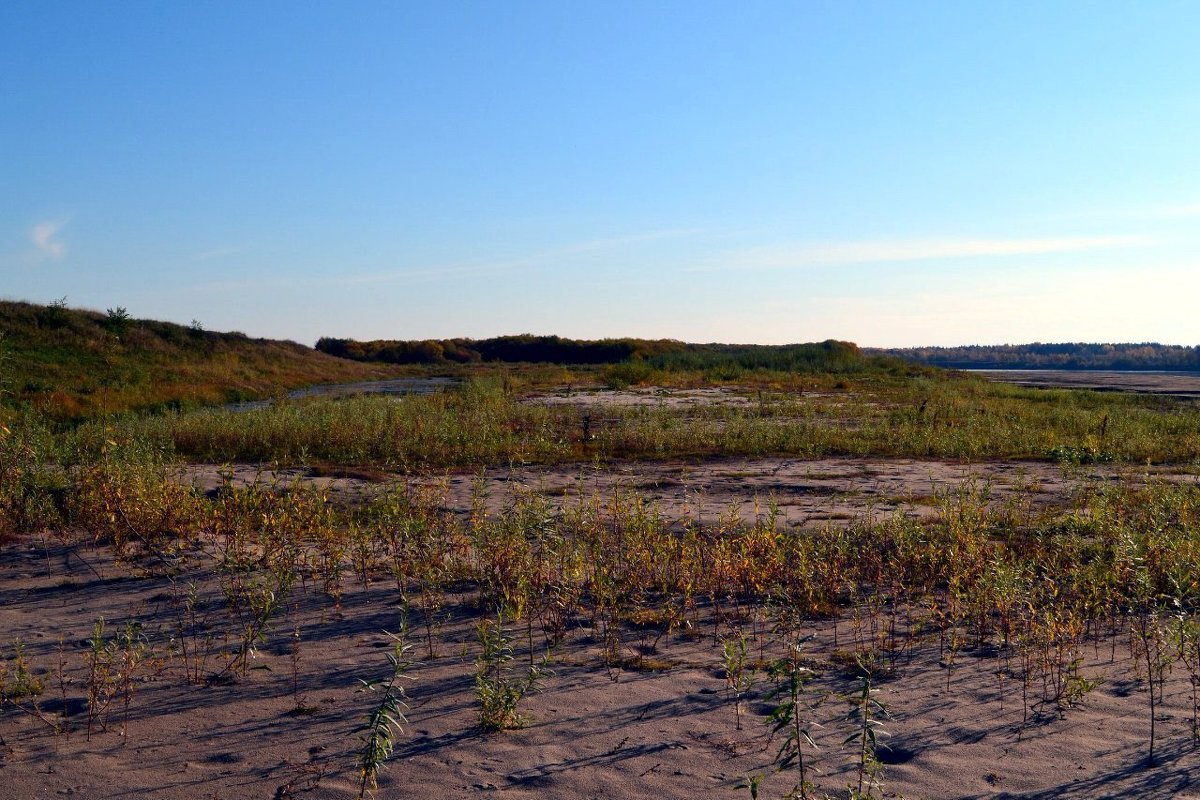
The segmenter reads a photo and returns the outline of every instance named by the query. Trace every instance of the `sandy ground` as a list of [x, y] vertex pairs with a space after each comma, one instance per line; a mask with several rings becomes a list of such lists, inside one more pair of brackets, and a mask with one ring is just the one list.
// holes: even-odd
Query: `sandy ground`
[[[221, 672], [232, 644], [221, 576], [209, 567], [170, 577], [114, 561], [112, 552], [82, 542], [52, 538], [23, 540], [0, 550], [0, 654], [12, 671], [13, 643], [20, 640], [45, 691], [38, 701], [0, 711], [0, 798], [302, 798], [344, 800], [359, 794], [355, 756], [374, 695], [357, 691], [362, 680], [387, 676], [389, 635], [400, 627], [399, 594], [386, 580], [363, 587], [348, 580], [341, 607], [311, 584], [292, 592], [245, 674], [217, 682], [189, 682], [179, 643], [208, 652], [200, 674]], [[768, 736], [768, 678], [761, 671], [745, 699], [741, 731], [724, 678], [716, 623], [705, 609], [692, 630], [622, 629], [622, 669], [602, 665], [602, 637], [589, 618], [578, 618], [551, 657], [540, 691], [521, 702], [527, 724], [518, 730], [486, 734], [479, 726], [472, 679], [479, 650], [470, 595], [451, 595], [437, 623], [432, 656], [419, 612], [415, 614], [408, 716], [377, 798], [541, 797], [592, 800], [748, 797], [746, 775], [764, 774], [762, 798], [782, 798], [797, 780], [771, 768], [781, 740]], [[878, 688], [890, 712], [877, 796], [916, 798], [1200, 798], [1200, 750], [1191, 743], [1192, 687], [1181, 669], [1169, 676], [1158, 718], [1158, 761], [1146, 762], [1150, 714], [1145, 685], [1136, 679], [1126, 633], [1086, 647], [1083, 675], [1103, 681], [1075, 708], [1024, 715], [1020, 686], [993, 651], [964, 649], [948, 665], [930, 637]], [[1038, 462], [958, 462], [905, 459], [771, 459], [589, 465], [422, 477], [443, 487], [445, 508], [462, 515], [481, 488], [494, 511], [522, 493], [537, 493], [556, 505], [623, 492], [641, 492], [670, 521], [748, 519], [775, 505], [784, 526], [844, 525], [861, 515], [929, 515], [957, 490], [986, 491], [992, 502], [1066, 505], [1078, 484], [1159, 477], [1194, 482], [1195, 475], [1104, 466], [1072, 470]], [[819, 747], [805, 752], [821, 791], [842, 796], [855, 779], [846, 696], [857, 686], [840, 658], [854, 627], [848, 616], [809, 624], [808, 663], [818, 675], [806, 688], [803, 712]], [[117, 632], [127, 620], [139, 620], [152, 656], [141, 669], [128, 710], [118, 701], [88, 737], [86, 649], [99, 615]], [[333, 501], [350, 503], [388, 488], [397, 477], [345, 469], [268, 470], [252, 465], [196, 466], [183, 470], [178, 479], [211, 492], [228, 472], [235, 482], [311, 483], [327, 488]], [[624, 392], [628, 403], [749, 403], [736, 392]], [[768, 661], [782, 654], [782, 647], [748, 610], [738, 626], [751, 637], [752, 656]], [[197, 631], [210, 627], [213, 638], [180, 635], [184, 598], [194, 587]], [[517, 666], [528, 663], [523, 630], [513, 630]], [[534, 631], [536, 658], [545, 654], [542, 636]], [[46, 722], [65, 722], [57, 736]]]
[[[209, 569], [168, 578], [116, 563], [103, 548], [36, 538], [0, 551], [0, 651], [11, 660], [14, 639], [25, 642], [32, 667], [47, 686], [38, 706], [48, 718], [64, 717], [70, 730], [57, 736], [36, 716], [8, 707], [0, 717], [0, 796], [16, 799], [73, 796], [89, 798], [345, 798], [357, 796], [355, 752], [373, 696], [355, 691], [359, 680], [385, 676], [388, 634], [399, 626], [398, 593], [387, 582], [348, 587], [341, 609], [312, 585], [291, 595], [247, 672], [229, 684], [189, 684], [177, 648], [181, 598], [194, 582], [200, 619], [228, 631], [219, 578]], [[469, 596], [451, 596], [430, 658], [417, 613], [407, 722], [377, 796], [388, 798], [466, 797], [677, 798], [750, 796], [736, 787], [750, 774], [766, 773], [762, 797], [783, 797], [796, 778], [771, 771], [778, 742], [767, 735], [767, 679], [762, 672], [746, 699], [743, 731], [737, 729], [711, 616], [692, 631], [623, 630], [624, 670], [603, 667], [599, 632], [584, 617], [553, 654], [542, 689], [521, 704], [529, 723], [520, 730], [486, 734], [479, 728], [472, 679], [478, 647]], [[1170, 676], [1158, 721], [1159, 763], [1147, 765], [1148, 709], [1145, 685], [1135, 680], [1126, 636], [1087, 647], [1084, 675], [1105, 681], [1076, 708], [1023, 721], [1020, 687], [993, 652], [960, 652], [948, 671], [933, 636], [880, 689], [890, 711], [880, 795], [913, 798], [1200, 797], [1200, 751], [1190, 743], [1191, 686], [1181, 670]], [[735, 459], [694, 464], [632, 464], [605, 471], [582, 468], [488, 473], [489, 503], [500, 505], [514, 493], [536, 491], [559, 503], [588, 493], [638, 490], [654, 498], [666, 516], [715, 519], [727, 514], [753, 515], [773, 496], [787, 525], [842, 524], [860, 513], [931, 513], [938, 497], [964, 484], [989, 487], [996, 502], [1066, 503], [1073, 484], [1122, 477], [1107, 467], [1068, 475], [1050, 464], [998, 462], [968, 465], [934, 461]], [[857, 685], [836, 659], [852, 629], [847, 617], [806, 627], [818, 638], [807, 649], [819, 676], [806, 691], [806, 711], [820, 749], [808, 753], [821, 789], [839, 793], [854, 779], [845, 695]], [[138, 619], [158, 660], [143, 669], [127, 715], [119, 703], [88, 740], [85, 654], [93, 623], [102, 614], [114, 632], [128, 619]], [[235, 480], [315, 480], [343, 502], [382, 489], [377, 477], [267, 473], [252, 467], [235, 467]], [[468, 509], [476, 475], [441, 476], [449, 509]], [[741, 623], [757, 656], [770, 661], [783, 650], [749, 617]], [[219, 481], [216, 467], [192, 467], [183, 478], [210, 489]], [[205, 675], [227, 663], [228, 641], [213, 639]], [[663, 672], [635, 668], [639, 656], [652, 655]], [[527, 663], [528, 651], [518, 643], [516, 664]]]
[[525, 398], [526, 402], [550, 406], [603, 407], [607, 406], [626, 407], [642, 407], [647, 406], [677, 408], [704, 406], [750, 406], [756, 401], [744, 390], [737, 390], [726, 387], [710, 387], [690, 389], [674, 389], [663, 387], [649, 387], [619, 390], [596, 388], [574, 389], [565, 387], [554, 391], [532, 393]]
[[968, 463], [934, 459], [826, 458], [809, 460], [772, 457], [656, 462], [617, 462], [600, 467], [589, 464], [490, 470], [479, 473], [449, 472], [441, 475], [414, 478], [337, 468], [268, 469], [257, 465], [191, 465], [179, 477], [203, 491], [214, 491], [228, 474], [236, 486], [264, 482], [286, 487], [296, 482], [323, 488], [333, 497], [350, 503], [406, 480], [442, 487], [447, 508], [459, 514], [470, 511], [474, 495], [482, 489], [489, 511], [499, 511], [522, 493], [537, 492], [559, 506], [592, 496], [611, 497], [614, 492], [635, 492], [653, 503], [666, 519], [712, 522], [731, 516], [746, 520], [766, 513], [773, 503], [781, 524], [794, 528], [825, 523], [843, 524], [862, 515], [882, 516], [897, 513], [920, 517], [936, 514], [940, 505], [964, 489], [984, 493], [995, 503], [1013, 502], [1060, 506], [1069, 503], [1073, 488], [1099, 482], [1139, 483], [1149, 479], [1196, 481], [1198, 476], [1172, 468], [1122, 467], [1103, 465], [1067, 468], [1045, 462], [996, 460]]
[[[215, 614], [220, 589], [212, 576], [132, 577], [101, 550], [85, 548], [72, 557], [60, 546], [30, 542], [3, 553], [0, 623], [6, 642], [19, 637], [48, 687], [39, 704], [46, 715], [68, 710], [69, 732], [54, 736], [45, 724], [10, 707], [0, 718], [0, 794], [8, 798], [346, 798], [356, 796], [355, 750], [373, 696], [355, 691], [359, 680], [386, 675], [387, 632], [398, 629], [397, 592], [383, 583], [349, 590], [339, 611], [320, 592], [296, 593], [245, 676], [225, 685], [189, 685], [168, 646], [177, 614], [170, 598], [189, 580], [196, 581], [203, 614]], [[763, 797], [781, 797], [796, 778], [771, 772], [778, 741], [768, 737], [765, 676], [747, 694], [742, 731], [723, 677], [720, 652], [709, 627], [660, 639], [654, 656], [670, 667], [664, 671], [606, 670], [600, 662], [598, 633], [582, 618], [554, 654], [541, 690], [521, 703], [528, 722], [519, 730], [485, 734], [478, 726], [472, 679], [477, 648], [466, 597], [451, 597], [432, 659], [419, 640], [410, 674], [408, 720], [377, 796], [388, 798], [470, 797], [681, 798], [750, 796], [736, 788], [748, 774], [766, 773]], [[1145, 688], [1133, 679], [1126, 638], [1087, 647], [1084, 674], [1105, 681], [1065, 714], [1047, 712], [1024, 724], [1019, 682], [1004, 678], [1004, 663], [989, 652], [960, 651], [950, 671], [938, 657], [936, 636], [902, 664], [897, 677], [878, 684], [889, 711], [880, 795], [913, 798], [1200, 797], [1200, 753], [1190, 741], [1190, 685], [1183, 674], [1171, 675], [1158, 721], [1159, 762], [1147, 765], [1148, 709]], [[93, 620], [103, 614], [112, 628], [136, 616], [162, 661], [145, 669], [128, 710], [113, 708], [106, 732], [97, 728], [87, 740], [84, 655]], [[835, 627], [827, 621], [805, 628], [818, 637], [807, 648], [819, 677], [806, 688], [804, 711], [820, 748], [806, 753], [821, 788], [836, 793], [855, 779], [852, 748], [840, 743], [851, 730], [844, 718], [857, 681], [833, 663]], [[745, 621], [753, 654], [771, 658], [781, 651], [758, 626]], [[625, 653], [643, 652], [660, 630], [623, 631]], [[839, 623], [840, 646], [845, 648], [852, 623]], [[216, 646], [205, 672], [224, 663]], [[518, 645], [516, 664], [524, 664], [528, 653]]]

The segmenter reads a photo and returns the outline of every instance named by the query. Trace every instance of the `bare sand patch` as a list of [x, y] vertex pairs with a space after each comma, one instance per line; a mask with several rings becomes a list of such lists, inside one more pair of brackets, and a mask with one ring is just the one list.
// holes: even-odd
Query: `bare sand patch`
[[727, 516], [745, 521], [777, 509], [780, 521], [791, 528], [867, 515], [881, 516], [897, 513], [924, 517], [936, 512], [940, 504], [965, 488], [984, 495], [992, 502], [1026, 502], [1042, 505], [1063, 505], [1078, 485], [1101, 483], [1140, 483], [1150, 479], [1196, 480], [1189, 472], [1167, 468], [1103, 465], [1064, 468], [1048, 462], [999, 460], [975, 462], [929, 459], [840, 457], [811, 459], [768, 457], [562, 465], [448, 472], [432, 476], [409, 477], [381, 474], [358, 478], [346, 471], [305, 468], [275, 469], [258, 465], [191, 465], [182, 470], [180, 479], [204, 491], [215, 491], [226, 478], [239, 487], [257, 483], [286, 487], [297, 483], [319, 487], [348, 503], [405, 482], [440, 486], [448, 509], [460, 514], [470, 510], [476, 494], [482, 493], [490, 512], [502, 509], [521, 493], [538, 492], [560, 507], [583, 498], [635, 492], [651, 502], [666, 519], [713, 522]]
[[600, 388], [578, 388], [563, 387], [555, 391], [530, 393], [524, 400], [529, 403], [552, 406], [597, 407], [647, 407], [684, 408], [704, 406], [731, 406], [742, 407], [751, 405], [755, 400], [748, 391], [722, 387], [711, 387], [687, 389], [660, 387], [633, 388], [624, 390]]
[[[359, 681], [386, 674], [387, 635], [399, 625], [396, 589], [384, 582], [348, 589], [338, 609], [318, 592], [297, 593], [276, 622], [245, 676], [212, 685], [186, 684], [177, 657], [168, 657], [174, 592], [193, 581], [205, 612], [221, 590], [209, 571], [168, 577], [132, 576], [104, 550], [86, 547], [75, 553], [31, 541], [3, 553], [0, 630], [27, 643], [30, 660], [48, 686], [39, 704], [48, 714], [65, 707], [70, 731], [56, 736], [37, 718], [8, 709], [0, 719], [0, 774], [5, 798], [197, 798], [298, 797], [342, 799], [357, 795], [354, 750], [372, 697], [355, 691]], [[552, 657], [542, 689], [521, 704], [529, 722], [519, 730], [485, 734], [479, 727], [472, 687], [475, 612], [466, 595], [451, 597], [433, 658], [415, 649], [407, 722], [377, 796], [389, 798], [468, 797], [645, 798], [733, 797], [746, 775], [765, 773], [764, 797], [780, 797], [796, 779], [770, 771], [776, 748], [765, 725], [767, 678], [760, 673], [745, 699], [744, 730], [737, 731], [732, 697], [725, 689], [719, 648], [708, 625], [659, 638], [654, 654], [663, 671], [638, 670], [635, 661], [658, 631], [624, 631], [627, 668], [606, 670], [599, 662], [599, 631], [579, 618]], [[1169, 676], [1159, 719], [1159, 762], [1146, 764], [1148, 714], [1144, 687], [1132, 678], [1128, 640], [1122, 635], [1086, 648], [1083, 674], [1105, 681], [1077, 707], [1024, 718], [1019, 686], [995, 652], [964, 647], [947, 667], [934, 638], [919, 646], [879, 688], [889, 711], [880, 795], [906, 798], [1199, 797], [1200, 759], [1189, 734], [1191, 688], [1182, 674]], [[809, 623], [811, 664], [819, 676], [805, 688], [805, 714], [823, 726], [813, 731], [820, 749], [808, 752], [816, 783], [834, 793], [856, 780], [845, 715], [856, 680], [833, 658], [851, 635], [852, 624]], [[119, 707], [87, 740], [82, 651], [99, 614], [114, 627], [135, 616], [164, 660], [139, 681], [127, 717]], [[781, 649], [747, 618], [752, 655], [771, 658]], [[527, 657], [516, 629], [518, 667]], [[59, 639], [67, 667], [58, 672]], [[295, 629], [300, 633], [298, 655], [292, 659]]]
[[[237, 639], [224, 594], [237, 572], [217, 568], [214, 554], [197, 553], [185, 572], [168, 576], [156, 562], [118, 563], [109, 549], [66, 536], [27, 538], [0, 550], [0, 648], [21, 639], [44, 694], [0, 715], [0, 795], [13, 798], [323, 798], [341, 800], [358, 795], [355, 755], [373, 696], [357, 691], [360, 681], [387, 675], [388, 634], [400, 626], [400, 593], [383, 575], [364, 587], [349, 576], [338, 604], [308, 577], [274, 618], [244, 675], [222, 670]], [[740, 786], [748, 775], [765, 774], [762, 797], [781, 797], [797, 779], [771, 770], [778, 746], [765, 725], [769, 680], [761, 669], [746, 696], [743, 730], [737, 730], [718, 637], [744, 632], [758, 667], [785, 652], [755, 606], [727, 607], [720, 622], [702, 600], [689, 623], [668, 630], [660, 620], [621, 626], [617, 660], [605, 665], [604, 623], [581, 612], [567, 622], [563, 642], [551, 651], [541, 689], [520, 704], [528, 724], [517, 730], [486, 734], [480, 727], [474, 685], [479, 609], [470, 587], [453, 587], [435, 618], [414, 611], [409, 716], [377, 795], [382, 798], [552, 797], [572, 800], [749, 796]], [[1200, 797], [1200, 755], [1190, 733], [1192, 687], [1182, 669], [1169, 674], [1158, 716], [1158, 761], [1146, 763], [1150, 711], [1126, 630], [1086, 643], [1079, 673], [1100, 683], [1076, 707], [1026, 706], [1013, 666], [996, 650], [966, 640], [948, 657], [935, 632], [923, 633], [878, 687], [889, 710], [879, 796], [909, 798]], [[845, 524], [864, 515], [930, 515], [959, 492], [986, 493], [990, 502], [1066, 506], [1080, 484], [1196, 477], [1106, 465], [1067, 470], [1042, 462], [958, 462], [908, 459], [767, 458], [522, 468], [412, 478], [321, 469], [271, 470], [249, 465], [187, 467], [179, 478], [215, 494], [223, 483], [320, 486], [337, 503], [351, 503], [409, 480], [439, 487], [446, 511], [466, 515], [481, 492], [493, 511], [533, 492], [558, 509], [589, 497], [642, 496], [672, 525], [751, 519], [777, 506], [780, 526], [795, 529]], [[856, 681], [845, 656], [857, 629], [852, 609], [838, 619], [802, 623], [813, 679], [803, 701], [819, 748], [807, 753], [822, 791], [841, 794], [856, 777], [845, 717]], [[137, 619], [155, 660], [140, 673], [127, 713], [119, 702], [87, 739], [87, 641], [100, 615], [112, 632]], [[513, 627], [514, 669], [546, 655], [544, 634]], [[208, 652], [202, 675], [223, 674], [222, 680], [189, 682], [180, 642]], [[188, 593], [195, 595], [194, 624], [179, 628]], [[56, 735], [45, 720], [65, 720], [69, 729]]]

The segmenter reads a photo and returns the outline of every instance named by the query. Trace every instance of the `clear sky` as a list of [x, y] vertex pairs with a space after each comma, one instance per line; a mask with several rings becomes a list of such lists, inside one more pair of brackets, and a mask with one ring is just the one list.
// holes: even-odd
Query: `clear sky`
[[1200, 2], [697, 2], [583, 2], [54, 2], [0, 4], [0, 297], [96, 308], [312, 343], [321, 335], [359, 338], [483, 337], [520, 332], [774, 343], [840, 338], [872, 346], [1053, 341], [1200, 341]]

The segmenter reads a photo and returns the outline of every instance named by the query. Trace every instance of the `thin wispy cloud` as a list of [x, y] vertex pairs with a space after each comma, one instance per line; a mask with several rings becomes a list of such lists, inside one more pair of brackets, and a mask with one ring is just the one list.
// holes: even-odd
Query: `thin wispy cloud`
[[[580, 242], [512, 258], [469, 262], [453, 262], [418, 265], [376, 273], [342, 274], [303, 278], [288, 277], [287, 282], [291, 285], [322, 286], [346, 286], [391, 283], [401, 281], [438, 279], [472, 275], [505, 273], [552, 263], [557, 259], [588, 253], [599, 252], [624, 246], [683, 237], [702, 232], [701, 228], [679, 228], [652, 231]], [[280, 280], [272, 275], [258, 278], [204, 282], [187, 287], [189, 291], [220, 292], [265, 288], [279, 285]], [[219, 248], [190, 255], [191, 262], [214, 260], [248, 250], [250, 245]]]
[[562, 247], [552, 251], [551, 255], [585, 252], [608, 249], [629, 244], [634, 244], [652, 241], [665, 240], [685, 237], [704, 232], [704, 228], [675, 228], [587, 241]]
[[714, 267], [720, 269], [780, 269], [816, 266], [977, 258], [1048, 254], [1113, 249], [1149, 244], [1153, 241], [1142, 236], [1110, 235], [1096, 236], [1014, 238], [940, 238], [776, 245], [751, 248], [726, 254]]
[[703, 232], [702, 228], [675, 228], [585, 241], [566, 245], [523, 256], [475, 263], [457, 263], [421, 266], [381, 273], [349, 276], [331, 281], [341, 284], [357, 284], [376, 283], [410, 279], [422, 279], [472, 274], [507, 272], [551, 263], [557, 259], [586, 253], [601, 252], [623, 246], [684, 237]]
[[29, 238], [35, 249], [36, 254], [43, 258], [58, 259], [63, 257], [66, 252], [66, 245], [57, 238], [59, 233], [66, 224], [66, 220], [46, 220], [33, 225], [29, 232]]
[[1039, 221], [1052, 224], [1077, 225], [1081, 223], [1089, 225], [1120, 225], [1127, 226], [1131, 224], [1165, 222], [1194, 219], [1200, 217], [1200, 202], [1179, 202], [1171, 204], [1151, 204], [1135, 206], [1115, 205], [1106, 208], [1064, 211], [1041, 217]]
[[192, 254], [189, 259], [193, 262], [202, 262], [221, 258], [241, 253], [249, 249], [249, 245], [238, 245], [211, 249]]
[[314, 281], [323, 284], [354, 285], [381, 283], [402, 280], [409, 280], [448, 277], [499, 272], [527, 265], [529, 261], [522, 259], [475, 264], [460, 264], [434, 265], [382, 273], [347, 276], [343, 278], [331, 278]]
[[499, 271], [508, 265], [502, 261], [488, 264], [431, 266], [387, 273], [356, 275], [335, 275], [301, 278], [266, 275], [241, 279], [208, 281], [189, 284], [169, 292], [175, 292], [181, 289], [190, 293], [207, 294], [219, 294], [276, 289], [282, 286], [297, 287], [339, 287], [381, 283], [410, 279], [421, 279], [450, 277]]
[[1187, 219], [1200, 217], [1200, 203], [1191, 203], [1153, 208], [1140, 212], [1139, 217], [1149, 219]]

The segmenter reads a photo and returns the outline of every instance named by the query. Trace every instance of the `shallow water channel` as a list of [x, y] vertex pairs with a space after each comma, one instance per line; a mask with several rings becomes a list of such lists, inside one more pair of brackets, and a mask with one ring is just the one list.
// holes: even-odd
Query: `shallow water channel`
[[[444, 377], [415, 377], [353, 383], [316, 385], [290, 391], [287, 395], [288, 399], [299, 399], [316, 396], [327, 397], [341, 397], [361, 395], [399, 395], [430, 394], [445, 390], [459, 383], [459, 379]], [[268, 407], [274, 401], [270, 400], [257, 400], [229, 404], [223, 407], [231, 411], [239, 412]]]

